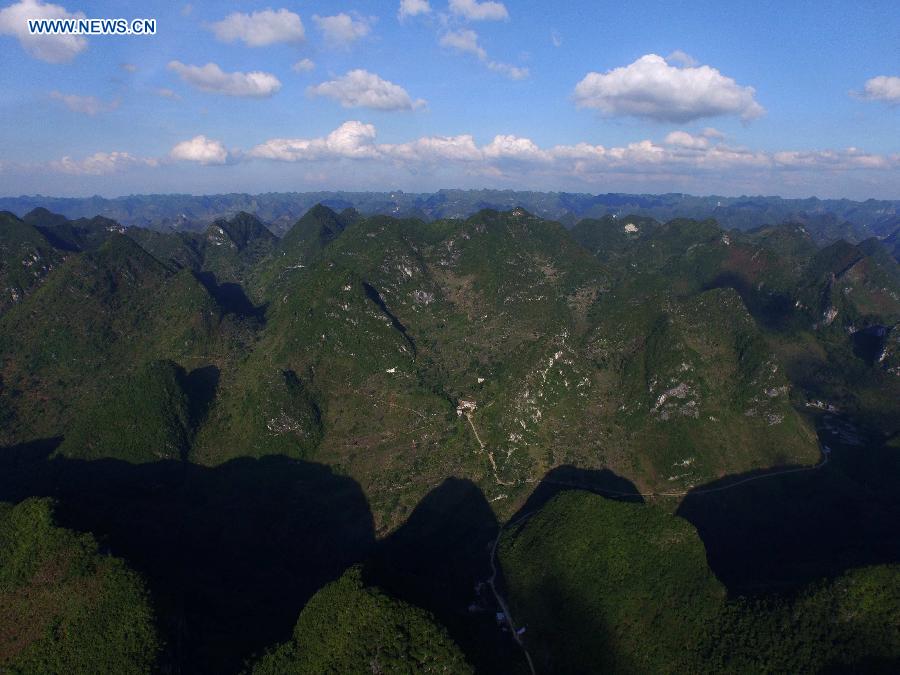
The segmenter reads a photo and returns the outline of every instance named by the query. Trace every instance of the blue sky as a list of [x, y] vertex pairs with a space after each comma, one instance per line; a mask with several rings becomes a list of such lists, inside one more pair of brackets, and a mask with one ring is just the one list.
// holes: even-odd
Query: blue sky
[[[681, 192], [900, 199], [900, 15], [894, 2], [680, 2], [650, 3], [427, 0], [336, 2], [117, 2], [0, 0], [0, 193], [68, 195], [337, 189], [429, 191], [445, 187], [488, 187], [599, 192]], [[155, 36], [29, 36], [24, 18], [156, 18]]]

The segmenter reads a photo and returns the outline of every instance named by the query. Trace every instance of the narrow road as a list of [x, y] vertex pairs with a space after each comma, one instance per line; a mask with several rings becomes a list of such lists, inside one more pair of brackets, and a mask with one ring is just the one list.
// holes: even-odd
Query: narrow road
[[645, 493], [614, 491], [582, 484], [544, 479], [526, 479], [524, 483], [539, 483], [544, 482], [549, 484], [586, 490], [612, 496], [635, 497], [678, 497], [708, 494], [725, 491], [751, 482], [780, 476], [788, 474], [809, 472], [819, 470], [828, 464], [830, 456], [825, 452], [821, 461], [813, 466], [790, 468], [750, 477], [736, 482], [721, 486], [697, 490], [690, 490], [674, 492], [651, 492]]
[[504, 529], [527, 519], [532, 513], [528, 513], [514, 523], [501, 527], [497, 537], [494, 541], [490, 557], [491, 573], [488, 583], [502, 612], [504, 613], [505, 620], [513, 637], [525, 655], [530, 671], [531, 675], [536, 675], [536, 671], [534, 667], [532, 659], [521, 637], [518, 633], [508, 605], [496, 587], [497, 568], [496, 565], [496, 553], [503, 530]]

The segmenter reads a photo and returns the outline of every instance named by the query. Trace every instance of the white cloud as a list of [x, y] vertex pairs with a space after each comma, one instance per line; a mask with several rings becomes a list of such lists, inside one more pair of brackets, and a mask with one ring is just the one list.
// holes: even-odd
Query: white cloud
[[276, 93], [281, 87], [281, 82], [272, 74], [260, 71], [255, 71], [247, 73], [239, 72], [225, 73], [216, 63], [208, 63], [204, 66], [188, 65], [184, 64], [179, 61], [171, 61], [168, 65], [169, 69], [177, 73], [182, 80], [204, 91], [208, 92], [241, 97], [269, 97]]
[[487, 60], [487, 52], [479, 45], [477, 33], [473, 30], [469, 29], [460, 29], [462, 30], [450, 31], [441, 36], [439, 42], [440, 46], [447, 47], [463, 53], [467, 53], [472, 54], [482, 60]]
[[348, 72], [342, 77], [307, 88], [307, 92], [314, 96], [325, 96], [338, 101], [345, 108], [363, 107], [380, 110], [411, 110], [425, 105], [424, 100], [413, 101], [405, 89], [398, 85], [383, 79], [377, 75], [362, 69], [357, 69]]
[[746, 121], [762, 116], [765, 111], [754, 99], [755, 91], [752, 87], [738, 85], [734, 80], [721, 74], [717, 69], [707, 66], [679, 68], [668, 64], [664, 58], [649, 53], [627, 66], [616, 68], [605, 73], [589, 72], [575, 88], [575, 99], [578, 106], [594, 108], [607, 115], [641, 117], [663, 122], [685, 122], [706, 117], [725, 115], [738, 115]]
[[156, 159], [140, 158], [136, 157], [126, 152], [98, 152], [82, 160], [75, 160], [68, 156], [49, 163], [50, 170], [75, 175], [106, 175], [136, 167], [143, 166], [155, 167], [159, 164]]
[[391, 158], [406, 161], [421, 162], [425, 163], [443, 161], [473, 162], [483, 159], [483, 154], [476, 144], [472, 135], [460, 135], [452, 137], [441, 136], [423, 137], [407, 143], [392, 145], [384, 145], [378, 146], [379, 151], [384, 155]]
[[371, 30], [371, 20], [363, 17], [355, 17], [345, 13], [341, 13], [331, 16], [325, 16], [313, 15], [312, 18], [328, 43], [332, 46], [348, 46], [353, 42], [368, 35]]
[[[239, 160], [265, 159], [310, 164], [306, 175], [334, 176], [327, 163], [364, 161], [377, 167], [375, 175], [405, 169], [416, 175], [454, 171], [483, 180], [505, 180], [511, 185], [543, 185], [554, 182], [564, 185], [575, 182], [600, 189], [618, 178], [632, 185], [643, 183], [661, 188], [713, 185], [725, 175], [730, 185], [815, 185], [828, 177], [842, 184], [900, 178], [900, 154], [876, 155], [858, 149], [763, 152], [711, 142], [707, 147], [690, 147], [667, 140], [660, 143], [647, 139], [615, 147], [582, 143], [543, 148], [527, 137], [498, 134], [487, 145], [479, 146], [471, 135], [421, 137], [401, 144], [377, 144], [375, 126], [350, 120], [325, 136], [316, 138], [285, 138], [268, 140], [245, 153], [227, 150], [222, 143], [202, 135], [176, 145], [165, 159], [138, 158], [126, 152], [97, 153], [79, 161], [68, 157], [32, 168], [39, 170], [98, 176], [180, 160], [207, 165], [220, 165]], [[694, 138], [707, 138], [701, 134], [685, 134]]]
[[675, 50], [666, 57], [666, 61], [671, 64], [675, 64], [687, 67], [695, 67], [701, 64], [696, 59], [682, 50]]
[[853, 146], [843, 151], [826, 150], [822, 151], [786, 151], [774, 153], [773, 158], [775, 164], [782, 167], [793, 169], [813, 169], [817, 170], [828, 169], [846, 170], [851, 169], [887, 169], [898, 165], [895, 158], [862, 152]]
[[8, 35], [16, 37], [24, 50], [33, 57], [51, 63], [66, 63], [87, 48], [88, 43], [84, 37], [75, 35], [64, 35], [30, 34], [27, 23], [28, 19], [70, 19], [85, 18], [85, 14], [81, 12], [70, 13], [63, 7], [59, 5], [44, 3], [39, 0], [21, 0], [0, 10], [0, 35]]
[[530, 70], [526, 67], [519, 67], [504, 63], [491, 60], [486, 61], [487, 67], [492, 71], [500, 73], [513, 80], [520, 80], [528, 78], [530, 75]]
[[190, 139], [176, 144], [169, 153], [173, 160], [196, 162], [204, 165], [217, 164], [225, 164], [229, 159], [229, 153], [220, 141], [208, 138], [202, 134]]
[[478, 34], [472, 29], [460, 29], [447, 32], [441, 36], [439, 42], [441, 46], [449, 48], [461, 53], [474, 55], [490, 70], [501, 74], [514, 80], [526, 79], [530, 75], [529, 68], [515, 66], [490, 59], [486, 51], [479, 43]]
[[300, 138], [293, 139], [283, 138], [272, 139], [250, 150], [247, 156], [288, 162], [326, 160], [356, 159], [396, 161], [401, 163], [476, 162], [484, 159], [484, 154], [477, 146], [472, 135], [422, 137], [403, 144], [375, 144], [376, 130], [374, 126], [357, 121], [347, 121], [325, 137], [308, 139]]
[[601, 145], [594, 145], [584, 142], [573, 145], [561, 145], [553, 147], [548, 151], [553, 158], [565, 160], [586, 161], [598, 161], [605, 157], [607, 152], [605, 147]]
[[400, 0], [400, 3], [398, 13], [398, 19], [402, 21], [407, 18], [427, 14], [431, 12], [431, 7], [428, 0]]
[[561, 47], [563, 43], [563, 39], [560, 33], [556, 30], [552, 30], [550, 36], [552, 45], [557, 48]]
[[896, 76], [878, 76], [867, 80], [862, 96], [863, 98], [890, 103], [900, 103], [900, 77]]
[[423, 137], [404, 144], [375, 144], [376, 130], [374, 126], [357, 121], [347, 121], [325, 137], [308, 139], [300, 138], [293, 139], [285, 138], [272, 139], [251, 149], [247, 155], [251, 157], [293, 162], [302, 161], [356, 159], [397, 161], [406, 163], [465, 162], [481, 161], [485, 157], [470, 134], [452, 137], [440, 136]]
[[180, 100], [181, 97], [174, 91], [168, 88], [159, 88], [154, 90], [155, 94], [163, 98], [166, 98], [174, 100]]
[[285, 161], [292, 161], [348, 158], [352, 159], [375, 158], [379, 156], [379, 152], [374, 143], [376, 132], [374, 125], [349, 120], [323, 138], [301, 139], [278, 138], [270, 140], [251, 149], [247, 156]]
[[310, 58], [305, 58], [300, 60], [293, 64], [291, 68], [295, 72], [309, 72], [315, 69], [315, 64]]
[[509, 18], [508, 11], [503, 3], [489, 0], [479, 2], [478, 0], [450, 0], [449, 4], [449, 8], [451, 12], [472, 21], [493, 20], [505, 20]]
[[377, 144], [375, 126], [351, 120], [323, 138], [272, 139], [253, 148], [245, 157], [297, 162], [365, 160], [369, 162], [383, 162], [415, 172], [428, 171], [460, 170], [471, 176], [504, 177], [519, 184], [531, 175], [543, 185], [549, 180], [575, 180], [594, 185], [604, 185], [611, 175], [627, 176], [630, 181], [681, 181], [711, 181], [727, 175], [732, 182], [763, 180], [801, 181], [824, 174], [838, 176], [845, 172], [860, 172], [864, 177], [878, 171], [900, 177], [900, 155], [876, 155], [856, 149], [766, 152], [725, 145], [706, 131], [696, 134], [680, 131], [670, 133], [662, 143], [646, 139], [619, 146], [608, 147], [584, 142], [543, 148], [527, 137], [499, 134], [485, 145], [479, 146], [471, 135], [421, 137], [401, 144]]
[[509, 135], [496, 135], [492, 142], [483, 148], [484, 156], [489, 159], [509, 159], [521, 161], [545, 161], [550, 159], [550, 155], [538, 147], [531, 139]]
[[299, 15], [286, 9], [273, 10], [266, 9], [249, 14], [236, 12], [230, 14], [220, 21], [209, 25], [217, 39], [223, 42], [230, 43], [241, 41], [251, 47], [260, 47], [280, 43], [296, 43], [304, 41], [305, 33], [303, 24]]
[[[827, 179], [842, 184], [867, 184], [876, 180], [900, 181], [900, 153], [885, 155], [870, 153], [857, 148], [789, 150], [769, 152], [728, 145], [709, 133], [708, 129], [701, 132], [673, 131], [660, 140], [645, 139], [617, 146], [583, 143], [542, 147], [532, 139], [512, 134], [499, 134], [480, 146], [470, 134], [419, 137], [402, 143], [378, 143], [375, 126], [359, 121], [348, 121], [322, 137], [269, 139], [246, 152], [226, 149], [223, 142], [200, 135], [175, 145], [165, 158], [153, 159], [136, 157], [126, 152], [98, 153], [77, 161], [69, 157], [32, 167], [37, 171], [53, 171], [82, 175], [104, 175], [140, 167], [153, 167], [176, 161], [192, 162], [203, 165], [221, 165], [239, 161], [268, 160], [309, 164], [300, 170], [335, 176], [336, 163], [364, 161], [377, 177], [404, 169], [415, 175], [438, 174], [449, 171], [483, 180], [507, 179], [510, 185], [582, 184], [600, 189], [618, 177], [631, 185], [643, 183], [664, 189], [718, 185], [723, 178], [728, 185], [816, 185]], [[356, 175], [350, 168], [345, 175]]]
[[669, 156], [664, 148], [647, 139], [637, 142], [631, 143], [624, 147], [614, 147], [607, 150], [606, 155], [607, 163], [612, 166], [619, 166], [632, 167], [643, 164], [644, 170], [663, 163]]
[[70, 110], [87, 115], [94, 116], [102, 112], [114, 110], [118, 107], [120, 102], [117, 99], [107, 103], [93, 96], [83, 96], [72, 94], [64, 94], [58, 91], [54, 91], [50, 93], [50, 97], [61, 102]]
[[665, 139], [665, 144], [684, 148], [695, 149], [704, 149], [709, 148], [710, 142], [708, 138], [702, 135], [693, 135], [687, 132], [678, 130], [680, 131], [674, 131], [668, 134]]

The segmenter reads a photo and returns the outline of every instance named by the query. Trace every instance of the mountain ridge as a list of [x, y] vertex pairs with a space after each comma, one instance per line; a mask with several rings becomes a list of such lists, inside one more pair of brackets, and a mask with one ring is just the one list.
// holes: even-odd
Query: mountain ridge
[[127, 226], [138, 226], [164, 230], [201, 231], [219, 217], [232, 217], [241, 211], [251, 212], [270, 225], [277, 234], [282, 234], [315, 204], [322, 203], [338, 211], [353, 207], [365, 215], [387, 215], [425, 219], [465, 218], [485, 207], [507, 210], [520, 206], [542, 217], [561, 221], [570, 227], [583, 218], [632, 215], [646, 216], [665, 221], [680, 217], [699, 219], [714, 217], [725, 229], [747, 229], [794, 219], [809, 226], [819, 241], [829, 242], [841, 238], [861, 241], [871, 236], [888, 237], [900, 226], [900, 200], [797, 199], [768, 196], [696, 196], [679, 193], [657, 194], [597, 194], [500, 190], [446, 190], [432, 193], [376, 192], [326, 192], [243, 194], [238, 193], [198, 196], [180, 194], [158, 195], [135, 195], [120, 197], [55, 198], [42, 196], [0, 197], [0, 210], [8, 210], [21, 216], [37, 207], [45, 207], [71, 218], [105, 216]]

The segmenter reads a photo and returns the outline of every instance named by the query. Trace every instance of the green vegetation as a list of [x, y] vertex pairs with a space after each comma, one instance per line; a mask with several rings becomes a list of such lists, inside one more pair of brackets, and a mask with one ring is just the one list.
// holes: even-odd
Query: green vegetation
[[292, 640], [267, 653], [252, 667], [255, 675], [341, 673], [464, 673], [472, 671], [459, 649], [428, 613], [386, 595], [378, 589], [364, 586], [359, 568], [353, 567], [338, 580], [324, 587], [305, 606], [297, 622]]
[[159, 648], [152, 611], [141, 579], [118, 559], [99, 553], [94, 538], [58, 527], [54, 521], [52, 504], [48, 501], [31, 499], [16, 505], [0, 504], [0, 671], [7, 673], [145, 673], [153, 670]]
[[691, 672], [702, 657], [702, 639], [726, 598], [725, 590], [707, 568], [704, 548], [691, 525], [656, 507], [612, 501], [587, 493], [562, 492], [523, 525], [504, 534], [499, 553], [513, 614], [519, 625], [527, 626], [526, 644], [535, 651], [539, 670], [551, 672]]
[[[662, 225], [642, 215], [584, 221], [571, 233], [523, 210], [481, 211], [465, 220], [420, 221], [337, 213], [320, 204], [295, 223], [281, 242], [247, 212], [212, 223], [203, 234], [109, 233], [100, 248], [74, 254], [0, 330], [6, 358], [0, 400], [7, 443], [64, 434], [82, 410], [102, 410], [142, 362], [169, 359], [187, 371], [214, 365], [220, 373], [209, 414], [176, 444], [178, 455], [209, 466], [242, 456], [281, 454], [327, 462], [354, 476], [371, 496], [379, 530], [397, 526], [429, 488], [448, 475], [471, 477], [491, 499], [564, 463], [594, 468], [607, 467], [649, 489], [683, 490], [726, 474], [779, 464], [816, 462], [819, 453], [810, 427], [796, 411], [798, 381], [807, 392], [814, 386], [782, 347], [805, 339], [817, 347], [831, 340], [850, 362], [856, 358], [847, 337], [812, 328], [821, 308], [805, 310], [804, 299], [830, 278], [828, 253], [818, 255], [799, 225], [726, 234], [712, 221], [675, 220]], [[887, 385], [882, 375], [862, 375], [845, 385], [881, 425], [889, 418], [885, 406], [869, 393]], [[871, 244], [852, 254], [876, 270], [860, 288], [893, 288], [885, 257]], [[889, 325], [890, 314], [874, 314], [873, 291], [859, 302], [860, 312], [838, 311], [860, 325]], [[460, 400], [477, 402], [471, 425], [453, 412]], [[72, 446], [86, 441], [73, 437], [63, 450], [71, 456], [86, 456]], [[77, 313], [63, 297], [85, 297]], [[148, 450], [145, 457], [174, 456], [171, 450]], [[844, 371], [880, 369], [852, 362]], [[45, 399], [41, 416], [35, 415], [37, 396]]]
[[293, 371], [271, 370], [251, 373], [245, 370], [241, 374], [244, 379], [225, 384], [208, 423], [204, 426], [191, 454], [192, 460], [206, 464], [216, 464], [235, 457], [261, 457], [278, 454], [298, 458], [307, 457], [320, 441], [322, 433], [320, 411], [303, 383]]
[[132, 462], [146, 462], [167, 459], [183, 459], [188, 453], [194, 422], [187, 390], [187, 375], [180, 367], [170, 361], [150, 362], [112, 387], [99, 403], [78, 416], [58, 451], [60, 455], [84, 459], [116, 458]]
[[692, 526], [657, 506], [612, 501], [584, 492], [563, 492], [524, 523], [504, 533], [499, 553], [513, 614], [519, 625], [526, 626], [526, 644], [541, 671], [575, 673], [606, 672], [822, 672], [833, 668], [888, 672], [900, 659], [900, 566], [880, 566], [855, 569], [831, 581], [816, 583], [792, 597], [729, 598], [707, 566], [704, 548]]
[[814, 584], [792, 599], [740, 600], [727, 604], [712, 639], [713, 645], [703, 666], [710, 671], [725, 669], [736, 672], [760, 671], [777, 672], [895, 672], [900, 657], [900, 565], [856, 568], [830, 581]]
[[0, 316], [11, 307], [22, 300], [43, 282], [53, 269], [60, 265], [64, 257], [63, 252], [54, 248], [41, 232], [7, 212], [0, 212]]
[[102, 399], [107, 390], [140, 365], [151, 359], [169, 359], [193, 367], [222, 363], [249, 338], [249, 328], [226, 312], [190, 271], [172, 272], [126, 236], [115, 232], [98, 250], [71, 255], [24, 303], [19, 303], [0, 317], [0, 407], [10, 410], [10, 422], [0, 430], [0, 443], [16, 443], [37, 438], [63, 435], [79, 410]]
[[319, 251], [339, 236], [353, 218], [355, 212], [348, 213], [347, 217], [343, 217], [321, 204], [317, 204], [295, 223], [282, 239], [280, 248], [286, 252], [293, 250], [306, 249], [307, 254]]
[[[726, 231], [711, 219], [653, 219], [685, 207], [706, 218], [709, 203], [685, 197], [543, 195], [528, 202], [538, 214], [590, 215], [570, 229], [516, 206], [517, 193], [448, 193], [426, 200], [404, 195], [366, 197], [370, 210], [415, 217], [361, 216], [350, 208], [361, 196], [333, 196], [297, 220], [295, 196], [221, 197], [192, 212], [193, 197], [171, 199], [186, 208], [166, 232], [122, 228], [102, 217], [72, 221], [39, 209], [24, 218], [0, 214], [0, 283], [19, 289], [0, 313], [0, 500], [58, 497], [66, 526], [94, 533], [145, 576], [158, 602], [167, 649], [162, 668], [232, 672], [253, 654], [284, 638], [302, 610], [296, 639], [269, 653], [259, 667], [352, 668], [374, 657], [382, 670], [442, 667], [429, 650], [456, 664], [425, 611], [437, 617], [477, 669], [519, 668], [517, 644], [501, 638], [483, 582], [496, 525], [540, 499], [532, 491], [546, 477], [599, 480], [630, 492], [670, 494], [664, 506], [637, 507], [563, 495], [505, 538], [501, 553], [516, 615], [547, 669], [576, 672], [599, 664], [613, 670], [809, 669], [891, 660], [895, 644], [873, 622], [894, 607], [892, 567], [870, 567], [900, 560], [896, 534], [896, 444], [900, 390], [900, 272], [887, 239], [831, 243], [802, 212], [792, 224]], [[748, 482], [748, 498], [719, 491], [705, 506], [685, 493], [777, 468], [821, 465], [823, 444], [847, 453], [799, 479]], [[728, 200], [729, 224], [746, 228], [788, 208], [780, 201]], [[728, 599], [726, 588], [791, 588], [791, 599]], [[390, 598], [363, 585], [355, 571], [302, 607], [323, 584], [358, 562]], [[853, 236], [890, 227], [873, 213]], [[828, 611], [843, 612], [834, 632], [816, 627]], [[780, 544], [770, 559], [751, 549], [756, 541]], [[885, 575], [887, 594], [876, 595], [867, 575]], [[845, 608], [856, 599], [868, 608], [860, 623]], [[473, 209], [477, 197], [511, 210]], [[688, 522], [669, 515], [676, 510], [703, 532], [705, 550]], [[794, 527], [767, 539], [774, 521]], [[135, 197], [138, 212], [154, 203]], [[839, 524], [835, 542], [824, 531]]]
[[24, 216], [22, 220], [40, 231], [54, 247], [61, 250], [71, 252], [94, 250], [100, 247], [112, 233], [123, 233], [125, 228], [113, 220], [99, 216], [91, 218], [81, 218], [71, 221], [61, 215], [52, 213], [44, 208], [36, 208]]

